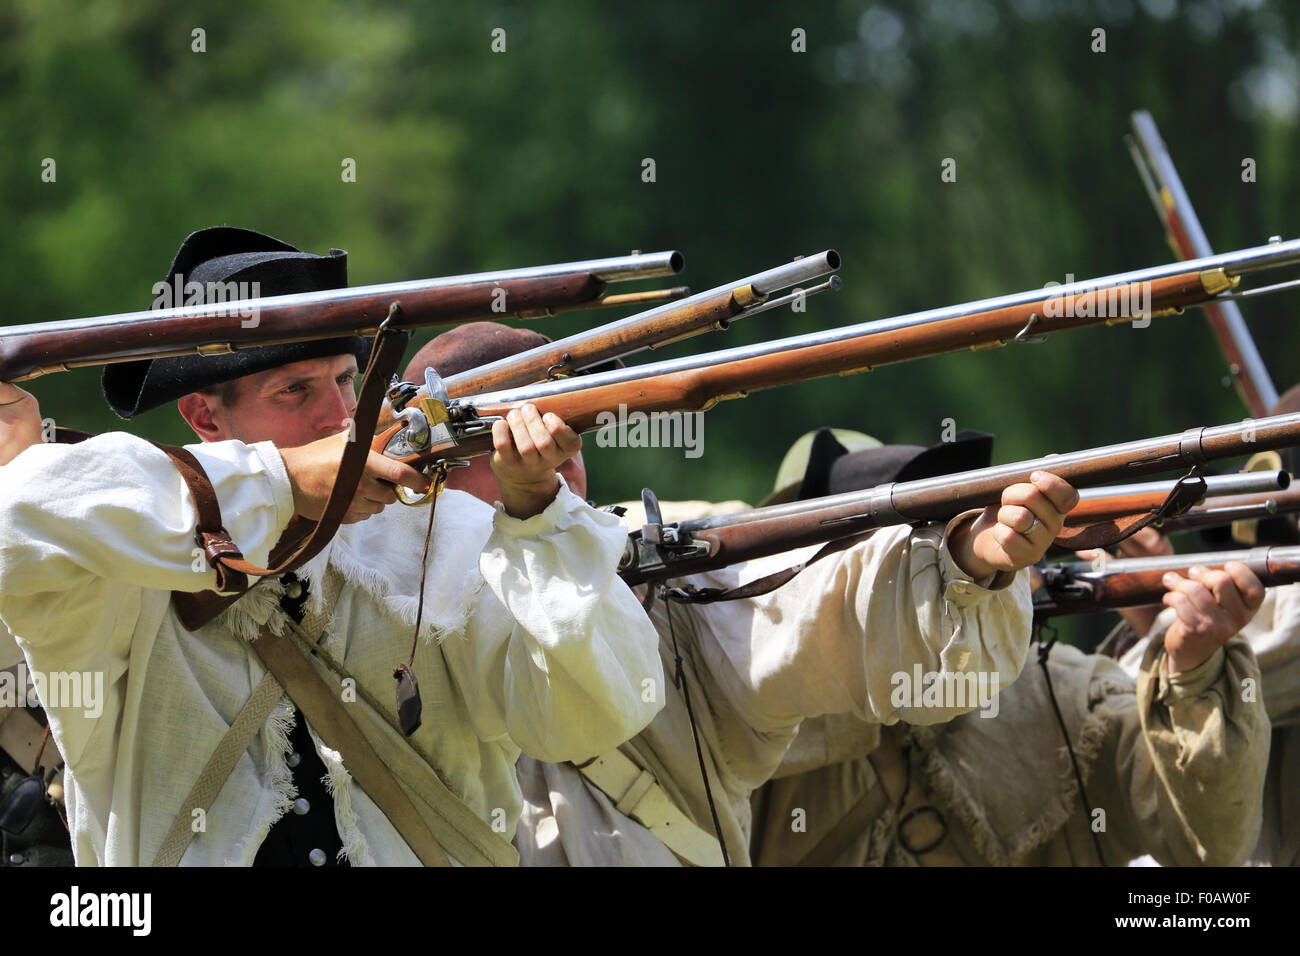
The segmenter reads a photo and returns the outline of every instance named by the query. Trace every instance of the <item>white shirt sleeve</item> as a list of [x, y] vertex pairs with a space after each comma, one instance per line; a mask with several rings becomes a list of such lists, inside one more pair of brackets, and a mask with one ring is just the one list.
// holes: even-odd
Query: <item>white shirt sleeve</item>
[[449, 639], [441, 645], [450, 662], [465, 675], [474, 693], [466, 695], [478, 732], [486, 739], [507, 734], [525, 753], [545, 762], [586, 759], [624, 742], [645, 727], [664, 704], [664, 680], [657, 635], [635, 595], [615, 574], [628, 537], [620, 519], [585, 505], [563, 483], [557, 497], [541, 514], [522, 520], [509, 517], [498, 504], [491, 534], [478, 560], [482, 577], [509, 616], [493, 613], [484, 600], [470, 617], [467, 642]]
[[[922, 693], [945, 675], [984, 675], [988, 693], [1009, 685], [1019, 675], [1029, 644], [1032, 610], [1026, 571], [995, 590], [981, 587], [960, 570], [949, 553], [941, 527], [890, 527], [845, 550], [812, 564], [785, 586], [754, 599], [692, 607], [701, 647], [715, 676], [752, 726], [770, 732], [784, 731], [802, 719], [828, 713], [852, 713], [872, 723], [936, 724], [983, 705], [976, 692], [959, 702], [951, 696], [937, 702]], [[732, 588], [807, 559], [817, 550], [810, 548], [695, 577], [694, 583]], [[963, 679], [962, 693], [972, 685]]]
[[[215, 587], [215, 576], [195, 542], [197, 515], [186, 485], [167, 455], [146, 441], [123, 433], [108, 433], [74, 445], [51, 444], [32, 447], [0, 471], [0, 608], [12, 608], [15, 602], [35, 595], [74, 591], [94, 578], [158, 590], [200, 591]], [[281, 458], [270, 442], [252, 445], [229, 441], [188, 447], [204, 467], [215, 489], [225, 527], [250, 561], [263, 564], [293, 513], [292, 492]], [[17, 621], [8, 622], [16, 633], [27, 636]]]

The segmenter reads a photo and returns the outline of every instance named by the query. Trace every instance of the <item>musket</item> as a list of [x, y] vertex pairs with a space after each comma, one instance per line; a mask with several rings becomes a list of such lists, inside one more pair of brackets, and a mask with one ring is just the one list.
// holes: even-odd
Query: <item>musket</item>
[[841, 282], [838, 276], [806, 289], [799, 288], [781, 297], [774, 293], [837, 271], [841, 260], [836, 250], [827, 250], [673, 302], [444, 379], [447, 394], [458, 397], [529, 384], [539, 381], [572, 375], [588, 367], [646, 350], [662, 347], [711, 330], [726, 330], [732, 322], [803, 300], [822, 291], [840, 289]]
[[190, 353], [209, 354], [280, 343], [352, 335], [373, 335], [385, 319], [392, 329], [409, 329], [452, 324], [479, 319], [534, 318], [574, 309], [653, 302], [681, 294], [682, 290], [660, 290], [605, 296], [607, 284], [679, 273], [685, 262], [680, 252], [669, 251], [543, 266], [270, 297], [177, 306], [115, 315], [0, 328], [0, 381], [20, 381], [71, 368]]
[[1261, 471], [1205, 476], [1195, 469], [1175, 481], [1166, 480], [1084, 490], [1080, 492], [1080, 502], [1066, 515], [1065, 524], [1047, 553], [1054, 557], [1085, 549], [1110, 547], [1148, 526], [1166, 531], [1168, 523], [1208, 500], [1223, 501], [1231, 497], [1261, 492], [1271, 494], [1288, 489], [1292, 476], [1286, 471]]
[[1292, 486], [1286, 490], [1274, 493], [1261, 493], [1227, 497], [1215, 499], [1212, 505], [1191, 508], [1182, 514], [1159, 522], [1157, 526], [1163, 534], [1172, 534], [1189, 530], [1226, 526], [1239, 521], [1257, 521], [1300, 512], [1300, 486]]
[[1286, 490], [1291, 484], [1291, 475], [1285, 471], [1259, 471], [1219, 475], [1197, 476], [1188, 481], [1155, 481], [1087, 489], [1080, 492], [1080, 501], [1065, 517], [1066, 526], [1083, 526], [1157, 512], [1164, 508], [1172, 495], [1184, 486], [1191, 491], [1185, 498], [1186, 510], [1207, 500], [1215, 500], [1217, 506], [1222, 506], [1228, 497], [1271, 493]]
[[785, 551], [852, 536], [880, 527], [948, 519], [969, 509], [997, 504], [1007, 486], [1028, 480], [1035, 471], [1048, 471], [1079, 487], [1136, 477], [1261, 450], [1288, 446], [1300, 439], [1300, 413], [1233, 424], [1191, 429], [1186, 432], [920, 480], [892, 483], [865, 490], [754, 509], [747, 512], [662, 524], [653, 495], [646, 495], [647, 523], [640, 532], [632, 533], [618, 573], [630, 584], [695, 573]]
[[1144, 558], [1117, 559], [1095, 562], [1071, 562], [1038, 569], [1039, 585], [1034, 598], [1034, 614], [1040, 618], [1160, 603], [1166, 589], [1162, 582], [1163, 575], [1170, 571], [1182, 573], [1194, 565], [1221, 570], [1227, 563], [1238, 561], [1246, 564], [1267, 588], [1300, 581], [1300, 546], [1280, 546]]
[[[1126, 140], [1142, 181], [1165, 228], [1168, 241], [1176, 256], [1185, 260], [1212, 255], [1212, 250], [1166, 147], [1148, 111], [1136, 111], [1131, 117], [1134, 134]], [[1252, 415], [1266, 415], [1277, 404], [1278, 394], [1238, 307], [1233, 300], [1207, 304], [1206, 311], [1210, 325], [1228, 362], [1230, 373], [1239, 394]]]
[[[580, 433], [608, 426], [623, 413], [703, 412], [723, 399], [742, 397], [754, 391], [839, 374], [862, 372], [877, 366], [969, 348], [976, 349], [1040, 339], [1049, 332], [1173, 312], [1222, 298], [1246, 275], [1300, 264], [1300, 240], [1291, 240], [1182, 263], [1169, 264], [1061, 286], [1050, 287], [904, 316], [602, 373], [453, 398], [439, 378], [430, 371], [423, 387], [407, 382], [389, 391], [390, 406], [399, 421], [379, 433], [371, 447], [420, 468], [439, 460], [469, 457], [491, 451], [491, 424], [512, 409], [529, 402], [542, 412], [554, 412]], [[1135, 299], [1142, 301], [1137, 311], [1124, 307]]]

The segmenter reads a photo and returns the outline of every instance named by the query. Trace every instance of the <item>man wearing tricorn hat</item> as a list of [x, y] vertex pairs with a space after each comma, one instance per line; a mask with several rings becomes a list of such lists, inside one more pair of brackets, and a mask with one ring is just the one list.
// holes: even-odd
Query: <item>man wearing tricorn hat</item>
[[[1260, 828], [1259, 800], [1268, 754], [1268, 718], [1262, 705], [1238, 693], [1243, 681], [1259, 681], [1259, 667], [1244, 637], [1234, 635], [1265, 595], [1259, 581], [1242, 565], [1236, 575], [1187, 582], [1197, 604], [1185, 604], [1178, 668], [1166, 667], [1174, 655], [1159, 641], [1130, 678], [1109, 659], [1062, 644], [1051, 650], [1044, 665], [1032, 659], [1018, 679], [984, 707], [926, 727], [905, 722], [877, 731], [851, 713], [806, 720], [772, 781], [754, 796], [752, 851], [755, 865], [1056, 865], [1123, 864], [1147, 852], [1166, 865], [1235, 865], [1244, 861]], [[971, 433], [929, 449], [896, 445], [850, 453], [825, 430], [818, 432], [798, 497], [845, 493], [879, 485], [986, 467], [991, 463], [992, 436]]]
[[[642, 733], [592, 760], [568, 763], [521, 757], [519, 775], [526, 806], [516, 839], [524, 865], [717, 864], [724, 860], [712, 819], [734, 865], [748, 863], [749, 795], [771, 775], [804, 718], [830, 712], [855, 713], [872, 734], [903, 716], [924, 723], [948, 719], [967, 707], [897, 708], [890, 704], [890, 675], [914, 664], [928, 671], [999, 671], [1009, 684], [1019, 671], [1029, 636], [1029, 595], [1024, 576], [1012, 573], [1040, 557], [1076, 499], [1074, 489], [1055, 476], [1035, 473], [1035, 481], [1008, 489], [1001, 509], [969, 513], [947, 527], [889, 528], [813, 564], [776, 591], [741, 600], [688, 606], [657, 601], [650, 608], [666, 672], [673, 673], [676, 646], [683, 657], [682, 683], [668, 682], [663, 709]], [[428, 366], [447, 376], [541, 344], [540, 335], [479, 322], [438, 336], [409, 363], [405, 378], [419, 380]], [[694, 585], [730, 589], [809, 559], [816, 546], [691, 577]], [[499, 494], [484, 466], [475, 464], [452, 479], [489, 502]], [[665, 504], [667, 521], [687, 516]]]
[[[127, 434], [106, 434], [75, 445], [36, 445], [0, 471], [0, 618], [16, 636], [33, 670], [101, 672], [107, 689], [102, 716], [92, 720], [74, 705], [50, 708], [53, 732], [67, 760], [69, 819], [78, 864], [147, 864], [166, 857], [181, 829], [183, 863], [415, 864], [411, 845], [285, 697], [278, 700], [202, 812], [176, 824], [207, 764], [264, 678], [264, 667], [246, 644], [268, 629], [279, 635], [298, 616], [323, 657], [341, 662], [361, 696], [343, 697], [358, 722], [390, 727], [393, 665], [408, 657], [417, 614], [427, 511], [385, 508], [395, 500], [393, 483], [426, 491], [424, 476], [372, 452], [342, 529], [293, 579], [265, 580], [221, 615], [190, 634], [179, 622], [169, 593], [211, 590], [215, 574], [192, 555], [197, 514], [186, 484], [164, 452]], [[446, 491], [436, 508], [415, 670], [430, 715], [409, 739], [415, 755], [435, 770], [449, 797], [421, 816], [456, 862], [509, 862], [507, 839], [521, 809], [512, 767], [521, 748], [544, 759], [583, 759], [635, 733], [658, 708], [641, 697], [643, 680], [663, 681], [653, 632], [614, 570], [625, 537], [620, 523], [587, 507], [555, 474], [555, 465], [576, 451], [581, 440], [557, 418], [526, 409], [495, 425], [493, 463], [503, 490], [496, 512], [465, 495]], [[347, 442], [361, 340], [335, 340], [109, 366], [103, 381], [109, 404], [125, 418], [173, 400], [204, 444], [190, 446], [215, 490], [227, 530], [249, 560], [262, 566], [292, 516], [319, 517]], [[245, 229], [202, 230], [184, 241], [170, 274], [194, 283], [258, 282], [262, 296], [344, 287], [345, 253], [317, 257]], [[367, 699], [389, 711], [376, 719]]]

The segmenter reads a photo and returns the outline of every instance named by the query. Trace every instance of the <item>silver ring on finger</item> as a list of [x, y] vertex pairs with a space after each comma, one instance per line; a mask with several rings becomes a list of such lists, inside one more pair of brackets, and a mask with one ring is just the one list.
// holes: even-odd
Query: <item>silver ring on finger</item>
[[1039, 522], [1038, 518], [1035, 515], [1029, 527], [1020, 533], [1027, 539], [1038, 526]]

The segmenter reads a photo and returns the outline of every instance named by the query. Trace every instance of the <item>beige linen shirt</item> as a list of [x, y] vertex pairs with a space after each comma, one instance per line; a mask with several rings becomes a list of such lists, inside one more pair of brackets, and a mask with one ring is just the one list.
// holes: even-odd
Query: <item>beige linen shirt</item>
[[[1029, 587], [1024, 573], [999, 590], [981, 589], [956, 566], [944, 543], [942, 527], [884, 529], [863, 542], [811, 565], [784, 587], [754, 599], [689, 606], [654, 602], [650, 615], [659, 636], [659, 652], [669, 679], [664, 708], [645, 730], [619, 749], [639, 766], [651, 770], [669, 797], [696, 824], [711, 834], [713, 829], [682, 692], [670, 682], [674, 670], [673, 635], [679, 648], [723, 834], [733, 863], [748, 864], [751, 793], [772, 775], [805, 717], [846, 712], [875, 727], [904, 720], [922, 724], [945, 721], [977, 704], [948, 707], [898, 705], [893, 701], [898, 673], [912, 675], [914, 666], [933, 673], [997, 672], [1004, 687], [1020, 672], [1030, 633]], [[518, 770], [526, 805], [516, 840], [523, 865], [678, 865], [678, 861], [648, 829], [617, 810], [612, 801], [571, 766], [521, 759]], [[690, 577], [696, 586], [733, 588], [805, 560], [818, 550], [815, 546]]]
[[[1261, 672], [1260, 693], [1272, 727], [1267, 776], [1263, 798], [1263, 821], [1259, 842], [1249, 862], [1259, 865], [1300, 866], [1300, 583], [1267, 589], [1261, 608], [1241, 633], [1255, 652]], [[1148, 641], [1143, 639], [1121, 657], [1120, 664], [1131, 674], [1139, 666]], [[1151, 634], [1162, 634], [1172, 621], [1172, 612], [1164, 611], [1153, 626]]]
[[[1199, 667], [1172, 677], [1164, 673], [1164, 644], [1156, 644], [1144, 658], [1136, 683], [1110, 659], [1058, 644], [1049, 655], [1052, 684], [1079, 764], [1089, 803], [1084, 807], [1040, 666], [1032, 661], [1016, 683], [1001, 693], [996, 717], [965, 713], [945, 726], [915, 729], [907, 743], [911, 782], [946, 822], [950, 848], [969, 865], [1097, 865], [1098, 859], [1092, 836], [1096, 826], [1106, 865], [1122, 865], [1147, 853], [1164, 865], [1238, 865], [1246, 859], [1260, 829], [1260, 796], [1267, 759], [1268, 719], [1262, 706], [1243, 695], [1243, 681], [1258, 682], [1259, 668], [1246, 640], [1236, 636]], [[760, 865], [796, 865], [857, 805], [881, 785], [870, 760], [860, 758], [774, 781], [754, 800], [762, 817], [755, 822], [755, 862]], [[927, 856], [905, 850], [895, 805], [891, 805], [838, 840], [837, 865], [927, 865]], [[799, 736], [840, 736], [842, 728], [808, 723]], [[816, 751], [819, 745], [809, 742], [794, 751]]]

